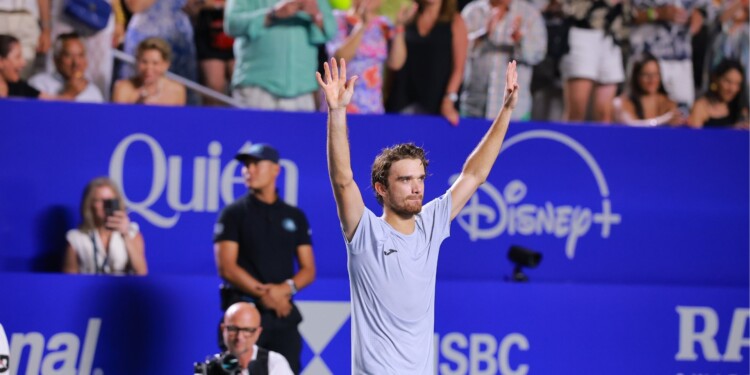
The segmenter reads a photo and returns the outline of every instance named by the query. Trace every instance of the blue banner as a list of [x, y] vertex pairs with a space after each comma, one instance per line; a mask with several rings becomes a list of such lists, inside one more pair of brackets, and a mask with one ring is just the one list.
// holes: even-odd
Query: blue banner
[[[693, 285], [747, 285], [749, 256], [748, 139], [746, 132], [676, 129], [637, 129], [614, 126], [563, 125], [542, 123], [514, 123], [509, 130], [503, 150], [489, 178], [453, 223], [450, 238], [444, 243], [438, 274], [441, 279], [497, 280], [511, 275], [512, 266], [505, 256], [510, 245], [518, 244], [544, 254], [540, 267], [527, 271], [532, 280], [555, 282], [659, 283]], [[183, 108], [0, 101], [4, 120], [0, 132], [0, 234], [0, 271], [58, 271], [65, 243], [64, 232], [79, 223], [78, 205], [84, 185], [94, 176], [109, 175], [123, 187], [132, 220], [139, 223], [144, 234], [150, 271], [156, 275], [215, 275], [211, 230], [221, 208], [245, 192], [235, 154], [246, 142], [268, 142], [278, 148], [283, 159], [279, 193], [287, 201], [304, 209], [311, 224], [320, 278], [346, 278], [346, 256], [325, 164], [325, 114], [294, 114], [223, 109]], [[485, 120], [466, 120], [456, 129], [435, 117], [351, 116], [349, 120], [353, 168], [368, 207], [380, 213], [369, 184], [371, 162], [381, 148], [399, 142], [414, 142], [427, 148], [430, 161], [426, 199], [442, 195], [488, 127]]]
[[[435, 341], [436, 362], [439, 374], [611, 374], [710, 374], [715, 375], [748, 374], [750, 350], [748, 287], [695, 287], [557, 284], [521, 284], [441, 280], [437, 286]], [[206, 276], [152, 276], [145, 278], [128, 278], [0, 273], [3, 290], [0, 319], [11, 343], [11, 374], [109, 374], [190, 374], [192, 363], [216, 352], [217, 326], [219, 320], [217, 278]], [[302, 361], [304, 375], [350, 374], [350, 310], [347, 280], [325, 279], [302, 291], [297, 302], [304, 317], [300, 330], [304, 341]]]

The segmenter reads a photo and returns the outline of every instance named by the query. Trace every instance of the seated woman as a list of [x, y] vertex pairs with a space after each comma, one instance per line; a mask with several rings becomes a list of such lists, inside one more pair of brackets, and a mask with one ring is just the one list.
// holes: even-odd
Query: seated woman
[[110, 179], [105, 177], [100, 177], [91, 181], [85, 188], [80, 208], [82, 221], [78, 228], [69, 230], [66, 235], [68, 244], [64, 261], [63, 272], [75, 274], [108, 274], [121, 275], [125, 274], [146, 275], [148, 271], [145, 257], [144, 240], [138, 229], [137, 224], [130, 221], [125, 211], [124, 201], [118, 189]]
[[165, 77], [165, 75], [170, 65], [171, 57], [171, 48], [165, 41], [159, 38], [147, 38], [139, 44], [136, 53], [136, 65], [137, 75], [131, 78], [119, 80], [115, 83], [112, 98], [113, 102], [119, 103], [161, 105], [171, 105], [180, 106], [186, 104], [186, 86]]
[[743, 99], [742, 91], [745, 86], [745, 80], [743, 67], [739, 62], [732, 60], [723, 60], [714, 70], [711, 75], [711, 80], [708, 92], [697, 100], [694, 104], [688, 121], [688, 125], [695, 128], [710, 127], [731, 127], [748, 129], [748, 110], [747, 101]]
[[53, 96], [42, 92], [32, 87], [25, 81], [21, 79], [21, 73], [26, 63], [22, 55], [22, 50], [19, 40], [13, 36], [4, 34], [0, 34], [0, 98], [11, 97], [37, 98], [40, 99], [52, 99]]
[[676, 103], [669, 99], [668, 95], [662, 83], [660, 69], [657, 58], [649, 54], [645, 54], [637, 60], [634, 61], [627, 89], [621, 96], [614, 99], [613, 105], [615, 122], [633, 126], [655, 126], [668, 124], [672, 125], [683, 124], [684, 120], [679, 111]]

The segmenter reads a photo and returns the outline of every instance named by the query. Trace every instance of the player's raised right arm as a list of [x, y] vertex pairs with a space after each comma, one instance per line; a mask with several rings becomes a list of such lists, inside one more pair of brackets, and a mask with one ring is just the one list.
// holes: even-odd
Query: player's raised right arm
[[364, 203], [359, 189], [354, 180], [351, 165], [346, 116], [346, 108], [352, 97], [354, 90], [354, 84], [358, 77], [354, 76], [347, 81], [346, 76], [346, 65], [344, 59], [340, 60], [340, 66], [333, 57], [330, 64], [324, 63], [325, 77], [316, 72], [317, 80], [325, 94], [328, 107], [327, 142], [327, 154], [329, 174], [332, 185], [338, 213], [347, 242], [351, 240], [364, 211]]

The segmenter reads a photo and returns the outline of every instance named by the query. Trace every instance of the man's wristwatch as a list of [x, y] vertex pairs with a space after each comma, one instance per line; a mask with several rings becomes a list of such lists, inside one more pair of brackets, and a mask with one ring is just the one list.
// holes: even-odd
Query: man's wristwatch
[[286, 282], [290, 287], [291, 291], [291, 295], [294, 296], [297, 292], [297, 288], [293, 280], [291, 279], [287, 279]]
[[454, 92], [450, 93], [447, 93], [445, 96], [445, 98], [449, 99], [451, 102], [456, 103], [458, 100], [458, 94]]

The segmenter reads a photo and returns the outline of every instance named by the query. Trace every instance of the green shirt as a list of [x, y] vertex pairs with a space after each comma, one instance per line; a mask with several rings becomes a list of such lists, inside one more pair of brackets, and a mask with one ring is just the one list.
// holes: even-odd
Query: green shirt
[[318, 64], [318, 46], [331, 39], [335, 35], [337, 28], [328, 0], [316, 0], [323, 19], [323, 30], [314, 23], [310, 15], [305, 12], [298, 12], [294, 17], [273, 20], [269, 25], [265, 25], [267, 15], [271, 8], [280, 0], [228, 0], [225, 10], [225, 32], [236, 38], [234, 43], [235, 65], [232, 80], [232, 87], [255, 86], [261, 87], [275, 96], [289, 98], [313, 92], [318, 88], [315, 74]]

